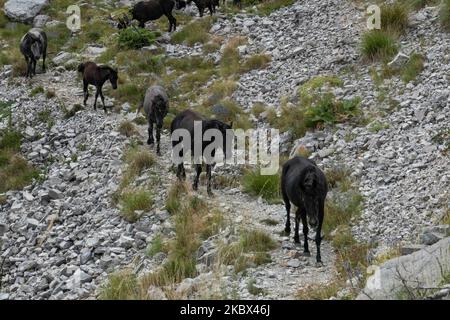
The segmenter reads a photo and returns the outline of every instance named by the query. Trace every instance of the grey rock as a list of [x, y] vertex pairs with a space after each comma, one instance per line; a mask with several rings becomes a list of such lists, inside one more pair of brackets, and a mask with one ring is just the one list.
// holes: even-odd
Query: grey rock
[[52, 62], [57, 66], [65, 64], [68, 61], [73, 58], [73, 55], [71, 53], [65, 52], [61, 52], [57, 54], [57, 56], [52, 59]]
[[400, 250], [402, 256], [403, 255], [408, 255], [415, 252], [420, 250], [424, 248], [426, 246], [424, 245], [416, 244], [412, 244], [410, 245], [406, 245], [402, 246]]
[[431, 245], [437, 242], [443, 238], [445, 236], [441, 234], [436, 232], [424, 232], [420, 237], [420, 242], [425, 245]]
[[2, 301], [9, 300], [9, 296], [11, 296], [7, 293], [0, 293], [0, 301]]
[[49, 4], [49, 0], [9, 0], [5, 3], [4, 8], [5, 14], [11, 19], [23, 22], [31, 22], [36, 15], [45, 7]]
[[7, 228], [6, 224], [0, 223], [0, 237], [4, 235], [6, 233], [7, 229]]
[[43, 28], [50, 19], [50, 17], [46, 15], [37, 15], [33, 20], [33, 27], [38, 28]]
[[374, 274], [368, 278], [364, 290], [358, 295], [357, 299], [396, 299], [398, 293], [405, 289], [404, 285], [410, 286], [414, 288], [418, 286], [425, 287], [435, 287], [439, 285], [442, 280], [442, 270], [450, 270], [450, 236], [432, 245], [411, 254], [392, 259], [385, 262], [376, 269]]
[[289, 267], [296, 268], [300, 267], [301, 263], [299, 259], [291, 259], [287, 262], [287, 266]]

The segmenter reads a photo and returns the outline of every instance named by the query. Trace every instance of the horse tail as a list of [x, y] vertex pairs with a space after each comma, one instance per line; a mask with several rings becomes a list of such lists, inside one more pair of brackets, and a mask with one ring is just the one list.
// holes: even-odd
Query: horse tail
[[82, 62], [78, 67], [78, 72], [82, 72], [80, 73], [84, 72], [85, 66], [84, 62], [83, 64]]

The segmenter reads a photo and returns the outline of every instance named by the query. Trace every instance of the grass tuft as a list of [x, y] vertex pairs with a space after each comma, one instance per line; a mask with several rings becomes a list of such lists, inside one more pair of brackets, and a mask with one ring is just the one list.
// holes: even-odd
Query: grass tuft
[[248, 170], [245, 172], [242, 180], [243, 190], [253, 196], [261, 197], [270, 203], [278, 202], [280, 201], [279, 180], [279, 175], [262, 175], [259, 168], [254, 168], [256, 169]]
[[372, 61], [377, 60], [387, 60], [393, 57], [398, 51], [398, 49], [394, 39], [390, 35], [385, 32], [378, 30], [371, 30], [373, 31], [366, 32], [363, 36], [361, 46], [361, 52], [365, 58]]

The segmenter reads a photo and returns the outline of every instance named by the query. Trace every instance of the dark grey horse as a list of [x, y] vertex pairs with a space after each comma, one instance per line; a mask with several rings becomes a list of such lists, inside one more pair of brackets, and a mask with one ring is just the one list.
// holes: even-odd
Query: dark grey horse
[[45, 61], [46, 57], [47, 45], [47, 38], [46, 34], [42, 29], [36, 28], [32, 28], [22, 37], [20, 45], [20, 51], [24, 56], [27, 63], [27, 70], [26, 77], [32, 78], [33, 75], [36, 75], [36, 63], [42, 56], [43, 60], [43, 64], [42, 66], [43, 72], [46, 72]]
[[94, 105], [94, 109], [96, 110], [96, 105], [99, 94], [100, 95], [105, 113], [107, 112], [105, 104], [104, 97], [102, 92], [102, 88], [105, 82], [109, 80], [111, 84], [113, 89], [117, 89], [118, 74], [117, 70], [115, 70], [108, 66], [98, 66], [93, 62], [88, 62], [79, 64], [78, 71], [82, 73], [83, 79], [84, 105], [86, 106], [89, 95], [89, 90], [88, 88], [89, 84], [96, 86], [96, 91]]
[[326, 178], [324, 174], [316, 165], [313, 161], [300, 156], [296, 156], [286, 162], [283, 166], [281, 181], [281, 190], [287, 213], [285, 232], [289, 234], [291, 230], [290, 225], [290, 213], [291, 203], [297, 207], [295, 215], [295, 230], [294, 241], [300, 244], [299, 233], [299, 221], [302, 219], [304, 239], [304, 250], [305, 254], [309, 254], [308, 241], [308, 220], [311, 227], [316, 228], [316, 235], [315, 240], [317, 248], [316, 261], [321, 264], [320, 244], [322, 239], [321, 234], [322, 225], [324, 217], [324, 210], [325, 200], [328, 190]]
[[143, 106], [149, 124], [148, 131], [148, 135], [149, 135], [147, 143], [150, 145], [154, 143], [153, 132], [153, 124], [156, 123], [157, 154], [160, 155], [160, 137], [161, 129], [163, 125], [163, 121], [168, 112], [169, 104], [169, 99], [167, 94], [164, 88], [157, 85], [155, 85], [147, 89], [143, 102], [139, 106], [137, 110], [138, 114]]
[[[191, 110], [185, 110], [175, 117], [171, 124], [171, 134], [173, 134], [176, 129], [184, 129], [188, 131], [190, 135], [190, 149], [193, 154], [195, 149], [194, 143], [201, 143], [201, 156], [205, 155], [205, 149], [216, 140], [213, 138], [209, 141], [203, 139], [206, 131], [210, 129], [215, 129], [219, 130], [222, 137], [223, 144], [221, 147], [226, 158], [232, 153], [230, 147], [231, 137], [227, 131], [232, 128], [232, 124], [229, 125], [215, 119], [211, 120], [206, 119], [201, 115]], [[213, 163], [206, 163], [207, 183], [207, 189], [208, 195], [212, 196], [211, 183], [211, 179]], [[196, 174], [193, 184], [193, 189], [198, 190], [199, 177], [202, 171], [202, 164], [195, 164]], [[194, 125], [194, 121], [201, 122], [201, 127], [202, 141], [195, 141]], [[178, 179], [185, 180], [186, 176], [183, 163], [179, 164], [178, 163], [177, 174]], [[178, 146], [182, 139], [176, 141], [172, 140], [172, 147]], [[215, 156], [216, 149], [214, 148], [210, 155]], [[185, 150], [181, 150], [180, 156], [183, 156]]]

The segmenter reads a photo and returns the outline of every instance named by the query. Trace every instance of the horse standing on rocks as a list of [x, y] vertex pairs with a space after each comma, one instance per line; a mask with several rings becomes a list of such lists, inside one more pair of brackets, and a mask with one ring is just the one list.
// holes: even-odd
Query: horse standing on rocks
[[194, 2], [198, 9], [200, 17], [203, 17], [205, 8], [208, 8], [211, 16], [216, 12], [216, 6], [219, 6], [219, 0], [187, 0], [187, 4], [189, 4], [192, 2]]
[[322, 239], [321, 232], [324, 216], [324, 210], [325, 200], [328, 190], [326, 178], [323, 172], [318, 168], [314, 162], [304, 157], [296, 156], [286, 162], [283, 166], [281, 181], [281, 190], [287, 213], [285, 232], [289, 234], [291, 230], [290, 225], [290, 213], [291, 203], [297, 207], [295, 215], [295, 228], [294, 243], [300, 243], [299, 234], [299, 221], [302, 219], [304, 240], [304, 253], [308, 255], [310, 254], [308, 246], [308, 222], [311, 227], [316, 229], [315, 241], [317, 248], [317, 252], [316, 259], [317, 263], [321, 263], [320, 243]]
[[160, 155], [160, 138], [161, 130], [163, 125], [163, 121], [168, 112], [169, 104], [169, 99], [167, 94], [164, 88], [158, 85], [154, 85], [147, 89], [144, 99], [139, 106], [136, 113], [139, 113], [143, 106], [148, 122], [148, 135], [149, 135], [147, 143], [151, 146], [154, 142], [153, 133], [153, 124], [156, 124], [156, 132], [157, 150], [157, 154]]
[[[210, 145], [215, 142], [215, 137], [213, 137], [209, 140], [205, 139], [205, 132], [210, 129], [214, 129], [219, 130], [223, 143], [220, 147], [226, 157], [231, 154], [231, 150], [228, 147], [231, 141], [231, 137], [227, 133], [232, 127], [232, 123], [229, 125], [221, 121], [213, 119], [211, 120], [206, 119], [201, 115], [191, 110], [185, 110], [175, 117], [171, 124], [172, 146], [174, 149], [181, 141], [179, 140], [175, 142], [173, 134], [176, 129], [183, 129], [188, 131], [190, 135], [190, 141], [187, 142], [183, 141], [183, 145], [189, 145], [193, 158], [198, 157], [210, 156], [204, 152], [206, 148], [212, 148]], [[210, 162], [206, 162], [207, 184], [207, 191], [209, 196], [213, 195], [211, 188], [212, 168], [214, 164]], [[196, 161], [195, 167], [196, 171], [196, 175], [193, 184], [193, 189], [198, 190], [199, 177], [202, 171], [202, 164], [200, 164]], [[180, 180], [186, 180], [186, 175], [183, 162], [178, 164], [177, 171], [177, 178]], [[201, 122], [201, 141], [195, 140], [195, 122]], [[195, 143], [201, 143], [200, 147], [201, 155], [195, 155]], [[214, 147], [210, 155], [214, 157], [217, 150]], [[186, 150], [182, 149], [179, 155], [183, 157]]]
[[[135, 20], [139, 21], [139, 27], [144, 28], [146, 22], [159, 19], [160, 17], [164, 15], [168, 18], [169, 22], [169, 28], [168, 32], [175, 31], [177, 22], [175, 18], [172, 14], [172, 10], [175, 8], [180, 9], [186, 5], [185, 1], [181, 0], [150, 0], [148, 1], [141, 1], [135, 4], [130, 10], [131, 20]], [[119, 28], [125, 28], [132, 22], [128, 19], [122, 19], [119, 24]]]
[[93, 62], [86, 62], [78, 65], [78, 71], [82, 73], [83, 79], [84, 106], [86, 106], [89, 95], [89, 84], [96, 86], [96, 91], [94, 105], [94, 111], [98, 108], [96, 107], [98, 96], [100, 95], [105, 113], [107, 112], [105, 104], [104, 97], [102, 92], [102, 88], [105, 82], [109, 80], [111, 84], [113, 89], [117, 89], [118, 71], [108, 66], [98, 66]]
[[42, 56], [43, 62], [42, 66], [43, 72], [46, 72], [45, 61], [46, 57], [47, 45], [47, 36], [45, 32], [41, 29], [37, 28], [32, 28], [22, 37], [20, 45], [20, 51], [24, 56], [27, 64], [27, 68], [26, 77], [32, 78], [36, 73], [36, 63]]

